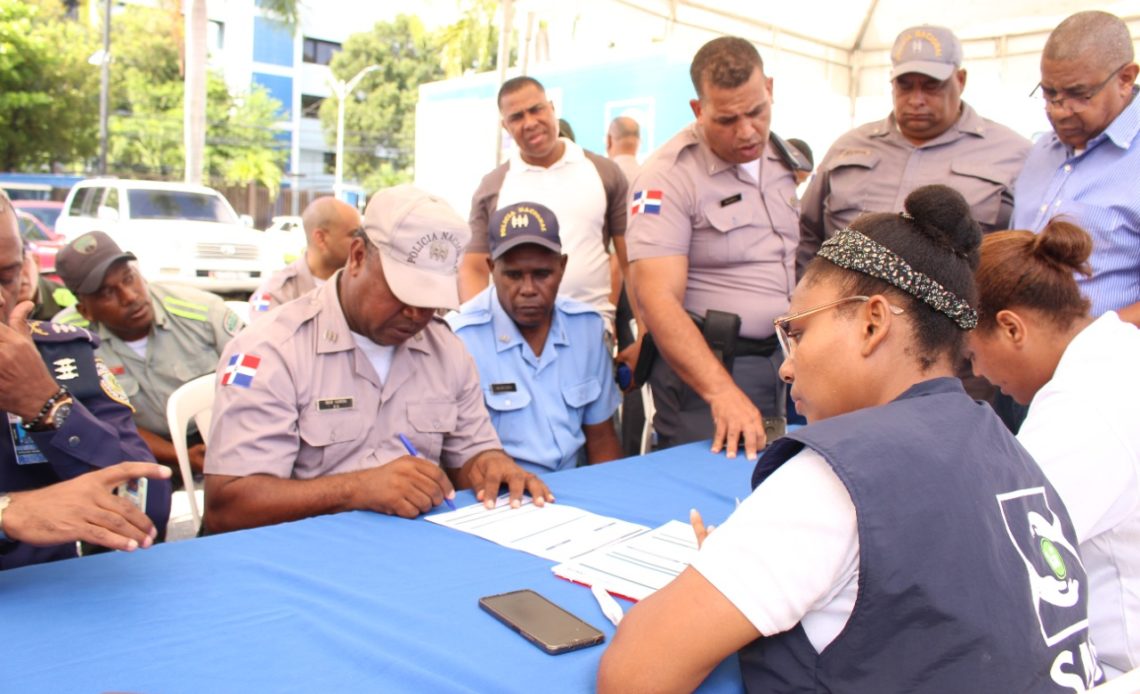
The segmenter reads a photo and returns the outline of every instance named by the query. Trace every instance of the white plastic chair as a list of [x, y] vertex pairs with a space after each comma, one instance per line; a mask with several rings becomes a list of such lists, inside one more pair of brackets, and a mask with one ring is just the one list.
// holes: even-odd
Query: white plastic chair
[[655, 413], [655, 408], [651, 388], [648, 382], [640, 388], [645, 418], [641, 438], [640, 453], [644, 455], [652, 451], [654, 435], [653, 424], [653, 420]]
[[[189, 506], [192, 529], [190, 537], [196, 536], [201, 524], [202, 491], [196, 489], [186, 443], [186, 434], [190, 420], [194, 420], [203, 441], [207, 441], [215, 389], [215, 373], [201, 376], [182, 385], [170, 397], [167, 404], [167, 420], [177, 457], [185, 491], [176, 493], [175, 498], [184, 493]], [[175, 525], [178, 507], [187, 505], [177, 498], [172, 501], [171, 525]]]
[[240, 317], [244, 325], [248, 325], [250, 323], [251, 307], [248, 301], [225, 300], [226, 306]]

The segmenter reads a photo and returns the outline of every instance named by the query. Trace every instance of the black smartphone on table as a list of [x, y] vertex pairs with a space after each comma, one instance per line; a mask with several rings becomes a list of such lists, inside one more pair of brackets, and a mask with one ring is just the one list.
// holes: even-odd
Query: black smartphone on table
[[481, 608], [549, 654], [559, 654], [595, 645], [604, 642], [604, 633], [532, 590], [526, 589], [480, 598], [479, 603]]

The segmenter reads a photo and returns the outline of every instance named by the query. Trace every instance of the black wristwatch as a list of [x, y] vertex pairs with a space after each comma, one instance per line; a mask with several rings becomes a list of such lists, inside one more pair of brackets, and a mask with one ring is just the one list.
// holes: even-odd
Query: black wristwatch
[[70, 414], [73, 406], [73, 399], [66, 389], [62, 388], [47, 401], [35, 420], [27, 425], [27, 430], [33, 432], [54, 431], [61, 428]]

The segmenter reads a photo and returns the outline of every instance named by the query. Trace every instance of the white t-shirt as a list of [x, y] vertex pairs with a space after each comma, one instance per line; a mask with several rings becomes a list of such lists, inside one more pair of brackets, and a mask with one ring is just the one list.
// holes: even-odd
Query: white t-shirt
[[124, 341], [124, 344], [137, 354], [140, 358], [145, 359], [149, 336], [147, 336], [134, 341]]
[[382, 384], [386, 383], [395, 350], [395, 346], [387, 346], [378, 344], [362, 335], [351, 332], [354, 343], [364, 352]]
[[1017, 437], [1042, 468], [1064, 502], [1073, 521], [1089, 583], [1089, 635], [1108, 676], [1140, 667], [1140, 329], [1123, 321], [1111, 310], [1098, 318], [1073, 339], [1064, 352], [1051, 380], [1035, 395]]
[[739, 169], [750, 177], [754, 182], [759, 183], [760, 179], [760, 158], [752, 161], [738, 164]]
[[856, 510], [846, 488], [823, 457], [808, 447], [788, 460], [746, 498], [729, 518], [709, 535], [692, 566], [721, 592], [763, 635], [771, 636], [788, 630], [801, 623], [812, 646], [820, 653], [844, 628], [856, 603], [859, 549]]
[[607, 209], [606, 190], [595, 166], [586, 156], [581, 147], [563, 137], [565, 151], [561, 159], [547, 168], [526, 163], [516, 149], [498, 194], [497, 204], [499, 208], [518, 202], [529, 201], [539, 203], [549, 208], [558, 220], [562, 251], [569, 259], [558, 293], [590, 304], [612, 322], [615, 310], [609, 298], [611, 287], [609, 256], [603, 240], [603, 230]]

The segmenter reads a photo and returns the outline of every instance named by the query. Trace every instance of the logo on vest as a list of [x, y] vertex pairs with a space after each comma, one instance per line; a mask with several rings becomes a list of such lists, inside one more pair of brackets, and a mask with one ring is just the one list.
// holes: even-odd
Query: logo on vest
[[1065, 580], [1067, 573], [1067, 568], [1061, 553], [1056, 547], [1048, 538], [1042, 537], [1039, 544], [1043, 556], [1048, 566], [1053, 572], [1057, 579]]
[[1087, 584], [1085, 570], [1075, 546], [1071, 529], [1067, 537], [1061, 517], [1055, 514], [1042, 486], [997, 495], [997, 501], [1007, 533], [1027, 574], [1029, 593], [1046, 647], [1057, 647], [1050, 674], [1055, 683], [1065, 686], [1081, 685], [1077, 690], [1082, 691], [1100, 678], [1101, 672], [1088, 638], [1087, 601]]

